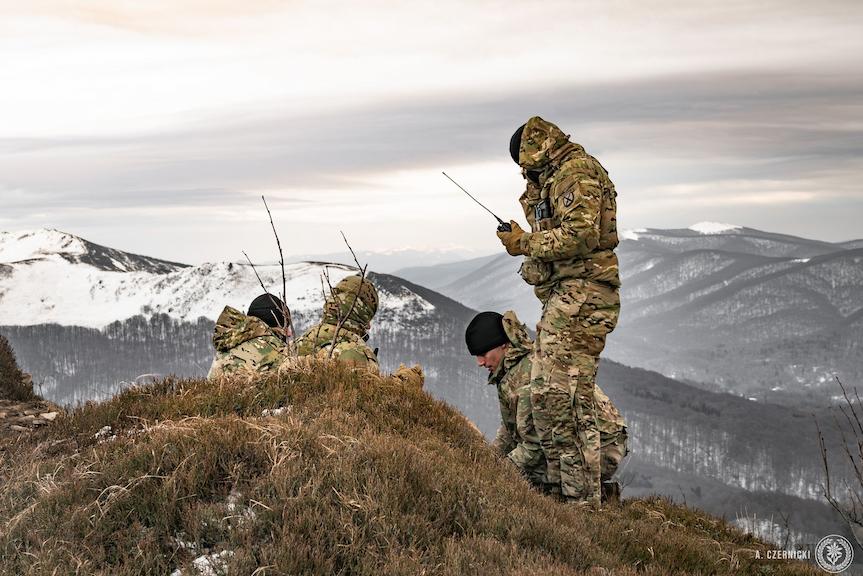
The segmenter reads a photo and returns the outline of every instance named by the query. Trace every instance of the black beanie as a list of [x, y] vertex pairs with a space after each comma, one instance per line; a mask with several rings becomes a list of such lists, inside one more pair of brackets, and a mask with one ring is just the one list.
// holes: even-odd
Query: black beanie
[[288, 315], [288, 321], [290, 321], [290, 313], [280, 298], [270, 294], [264, 293], [253, 300], [249, 307], [248, 315], [256, 317], [262, 320], [269, 326], [274, 328], [286, 326], [285, 311]]
[[522, 124], [515, 132], [511, 137], [510, 146], [510, 153], [513, 160], [519, 165], [519, 154], [521, 143], [522, 135], [525, 128], [526, 124]]
[[477, 314], [471, 321], [467, 327], [465, 335], [466, 344], [471, 355], [474, 356], [482, 355], [494, 348], [503, 344], [509, 343], [509, 339], [504, 329], [502, 320], [503, 316], [496, 312], [488, 311]]

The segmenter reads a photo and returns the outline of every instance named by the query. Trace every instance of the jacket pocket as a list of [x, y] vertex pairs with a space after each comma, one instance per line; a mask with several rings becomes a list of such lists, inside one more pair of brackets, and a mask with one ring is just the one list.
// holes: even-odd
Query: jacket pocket
[[537, 259], [525, 257], [519, 269], [519, 273], [525, 282], [532, 286], [536, 286], [548, 281], [551, 276], [552, 271], [552, 267], [551, 263], [543, 262]]

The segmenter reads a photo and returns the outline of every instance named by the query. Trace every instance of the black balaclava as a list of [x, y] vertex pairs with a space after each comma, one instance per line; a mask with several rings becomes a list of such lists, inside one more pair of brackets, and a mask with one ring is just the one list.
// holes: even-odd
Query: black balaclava
[[509, 339], [504, 329], [502, 320], [503, 316], [496, 312], [489, 311], [479, 313], [474, 317], [466, 328], [465, 339], [469, 351], [472, 356], [483, 355], [494, 348], [503, 344], [509, 343]]
[[288, 323], [290, 320], [290, 313], [280, 298], [270, 294], [264, 293], [253, 300], [249, 307], [247, 315], [259, 318], [272, 328], [281, 328], [287, 325], [284, 313], [288, 312]]

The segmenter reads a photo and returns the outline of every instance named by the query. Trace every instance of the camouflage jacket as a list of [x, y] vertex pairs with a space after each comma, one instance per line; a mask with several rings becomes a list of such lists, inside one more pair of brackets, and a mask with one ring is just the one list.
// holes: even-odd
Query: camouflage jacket
[[288, 357], [286, 343], [274, 333], [266, 323], [256, 317], [248, 316], [230, 306], [226, 306], [216, 322], [213, 338], [216, 354], [208, 375], [211, 378], [243, 370], [253, 372], [266, 372], [276, 370]]
[[503, 317], [503, 325], [510, 342], [502, 359], [496, 370], [489, 375], [488, 383], [496, 386], [497, 390], [502, 422], [493, 445], [504, 454], [508, 454], [522, 444], [527, 444], [530, 449], [539, 448], [539, 439], [534, 428], [530, 398], [530, 389], [533, 345], [524, 326], [512, 311], [507, 311]]
[[538, 174], [538, 185], [528, 179], [526, 190], [519, 199], [531, 228], [521, 239], [521, 247], [526, 256], [521, 271], [524, 280], [533, 286], [540, 300], [545, 301], [551, 289], [562, 280], [582, 279], [600, 282], [616, 287], [620, 285], [618, 263], [614, 250], [618, 243], [616, 223], [616, 191], [605, 169], [579, 145], [571, 142], [559, 128], [539, 117], [532, 117], [524, 128], [519, 155], [519, 165], [527, 172]]
[[[378, 306], [378, 296], [373, 284], [367, 279], [361, 281], [360, 276], [349, 276], [338, 283], [324, 303], [322, 320], [304, 333], [296, 342], [298, 356], [316, 356], [324, 358], [329, 357], [332, 349], [332, 357], [341, 361], [352, 362], [378, 368], [378, 361], [376, 355], [366, 343], [364, 338], [367, 333]], [[344, 321], [336, 339], [336, 332], [340, 317]]]
[[332, 358], [342, 361], [351, 362], [377, 368], [378, 360], [372, 349], [367, 345], [362, 336], [355, 331], [355, 327], [346, 322], [339, 331], [337, 341], [333, 345], [333, 339], [337, 327], [336, 323], [322, 322], [315, 325], [303, 334], [297, 341], [297, 353], [300, 357], [313, 355], [322, 358], [328, 358], [332, 348]]

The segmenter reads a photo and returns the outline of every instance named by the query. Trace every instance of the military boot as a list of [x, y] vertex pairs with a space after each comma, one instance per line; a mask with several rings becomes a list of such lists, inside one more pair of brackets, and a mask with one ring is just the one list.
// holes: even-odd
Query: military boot
[[612, 503], [617, 504], [620, 502], [621, 492], [621, 486], [616, 480], [602, 481], [602, 503]]

